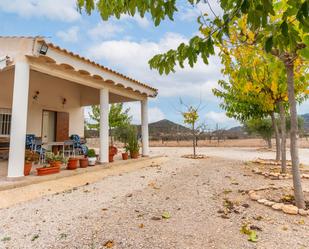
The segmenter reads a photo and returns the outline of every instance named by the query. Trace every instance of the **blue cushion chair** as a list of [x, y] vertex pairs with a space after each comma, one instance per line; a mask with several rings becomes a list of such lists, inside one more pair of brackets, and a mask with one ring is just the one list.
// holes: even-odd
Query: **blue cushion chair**
[[82, 142], [79, 135], [75, 134], [74, 134], [70, 136], [70, 139], [74, 141], [74, 147], [77, 151], [78, 154], [86, 155], [88, 151], [88, 147]]

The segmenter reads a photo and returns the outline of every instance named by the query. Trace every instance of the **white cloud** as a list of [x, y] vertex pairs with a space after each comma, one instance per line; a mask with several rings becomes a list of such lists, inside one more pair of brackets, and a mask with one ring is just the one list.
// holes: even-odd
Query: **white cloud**
[[[133, 116], [132, 117], [132, 123], [135, 124], [140, 124], [141, 122], [141, 108], [140, 103], [136, 102], [131, 102], [125, 103], [125, 105], [126, 109], [128, 107], [130, 108], [129, 115]], [[157, 107], [150, 107], [148, 110], [148, 115], [149, 123], [155, 122], [161, 120], [165, 118], [165, 116], [161, 109], [160, 109]]]
[[219, 1], [211, 0], [213, 1], [209, 1], [210, 6], [206, 3], [201, 1], [196, 5], [194, 7], [185, 5], [186, 6], [180, 6], [179, 19], [183, 21], [196, 21], [197, 17], [201, 15], [203, 12], [203, 14], [207, 13], [209, 15], [205, 18], [214, 18], [216, 14], [216, 16], [220, 16], [223, 14], [223, 10], [221, 9]]
[[143, 18], [139, 15], [138, 14], [134, 16], [133, 17], [129, 15], [124, 14], [122, 15], [121, 16], [120, 20], [132, 20], [136, 22], [139, 26], [143, 28], [147, 28], [150, 24], [150, 23], [146, 16], [143, 17]]
[[79, 19], [80, 15], [76, 9], [76, 0], [43, 0], [45, 1], [39, 0], [0, 0], [0, 10], [4, 12], [10, 13], [14, 13], [22, 17], [28, 17], [26, 18], [35, 17], [40, 17], [47, 18], [53, 20], [59, 20], [67, 22], [75, 21]]
[[[239, 125], [239, 122], [232, 118], [227, 117], [225, 113], [223, 112], [217, 112], [211, 111], [206, 113], [206, 122], [208, 122], [212, 124], [217, 124], [222, 128], [227, 128]], [[225, 125], [227, 125], [230, 127], [225, 127]]]
[[143, 82], [148, 83], [159, 89], [159, 95], [164, 97], [181, 96], [191, 96], [206, 99], [209, 101], [219, 102], [212, 94], [212, 88], [217, 86], [217, 80], [222, 77], [220, 72], [221, 68], [220, 60], [217, 56], [209, 58], [209, 65], [205, 65], [200, 59], [193, 69], [189, 67], [182, 69], [176, 68], [177, 72], [174, 74], [160, 76], [156, 70], [149, 70], [148, 60], [156, 54], [164, 52], [171, 48], [174, 48], [182, 42], [186, 42], [187, 38], [179, 34], [171, 33], [167, 33], [164, 37], [157, 42], [147, 41], [142, 41], [138, 42], [125, 40], [115, 40], [105, 41], [91, 47], [88, 51], [89, 56], [96, 60], [104, 59], [105, 63], [109, 66]]
[[123, 26], [110, 22], [99, 22], [94, 28], [90, 29], [88, 33], [91, 38], [95, 40], [98, 39], [109, 39], [114, 37], [118, 34], [123, 32], [124, 30]]
[[75, 26], [72, 27], [65, 31], [58, 31], [56, 34], [59, 38], [65, 42], [69, 42], [73, 43], [78, 42], [79, 38], [78, 33], [79, 35], [79, 27]]

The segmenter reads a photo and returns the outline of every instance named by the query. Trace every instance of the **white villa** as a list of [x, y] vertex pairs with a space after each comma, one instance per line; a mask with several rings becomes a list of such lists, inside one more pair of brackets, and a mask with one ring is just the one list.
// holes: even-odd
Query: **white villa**
[[49, 42], [41, 37], [0, 37], [0, 137], [9, 137], [10, 141], [7, 178], [23, 177], [26, 134], [33, 134], [47, 141], [65, 141], [72, 133], [84, 137], [84, 107], [91, 105], [100, 105], [101, 110], [100, 129], [100, 147], [99, 162], [108, 163], [109, 138], [108, 117], [109, 103], [140, 101], [141, 105], [142, 135], [142, 155], [147, 156], [149, 152], [148, 133], [148, 97], [156, 97], [157, 89], [153, 88], [71, 52]]

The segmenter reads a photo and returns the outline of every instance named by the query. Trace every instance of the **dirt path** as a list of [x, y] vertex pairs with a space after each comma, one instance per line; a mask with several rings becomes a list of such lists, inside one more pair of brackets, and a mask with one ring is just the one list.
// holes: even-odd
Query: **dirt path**
[[[0, 248], [107, 248], [103, 246], [108, 240], [113, 241], [113, 248], [153, 249], [158, 248], [166, 249], [173, 248], [194, 248], [198, 249], [211, 248], [293, 248], [297, 249], [308, 248], [309, 242], [309, 218], [298, 216], [289, 216], [272, 210], [248, 199], [247, 195], [241, 195], [241, 191], [272, 184], [281, 185], [291, 185], [291, 180], [277, 181], [266, 180], [261, 176], [254, 175], [239, 161], [213, 157], [201, 160], [194, 160], [179, 158], [181, 153], [190, 153], [189, 149], [181, 151], [176, 149], [165, 151], [171, 159], [159, 165], [155, 165], [120, 175], [108, 177], [98, 182], [17, 205], [0, 211]], [[223, 207], [224, 198], [243, 204], [248, 204], [249, 208], [240, 208], [238, 213], [231, 213], [226, 220], [217, 212]], [[245, 222], [249, 222], [263, 231], [258, 231], [259, 241], [255, 243], [249, 242], [246, 235], [240, 233], [241, 225]], [[166, 211], [172, 216], [168, 219], [161, 219], [162, 214]], [[308, 180], [303, 186], [309, 190]]]
[[[197, 147], [197, 153], [206, 155], [220, 157], [228, 159], [247, 161], [248, 160], [253, 160], [259, 158], [271, 158], [275, 159], [275, 151], [269, 151], [254, 147], [248, 148], [250, 147], [219, 147], [221, 148], [215, 147]], [[187, 153], [192, 153], [192, 149], [187, 147], [177, 147], [179, 148], [171, 147], [151, 147], [151, 153], [155, 155], [175, 155], [179, 156]], [[305, 149], [301, 148], [299, 151], [300, 162], [304, 164], [309, 165], [309, 149]], [[287, 149], [287, 159], [290, 160], [290, 153]]]

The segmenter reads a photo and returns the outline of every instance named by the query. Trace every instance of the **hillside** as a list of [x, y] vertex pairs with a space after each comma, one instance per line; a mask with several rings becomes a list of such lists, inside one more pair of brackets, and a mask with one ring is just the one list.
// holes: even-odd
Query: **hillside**
[[155, 122], [149, 124], [149, 131], [150, 135], [157, 134], [157, 133], [166, 134], [182, 133], [186, 133], [190, 132], [190, 129], [182, 125], [178, 124], [166, 119], [165, 119]]
[[[178, 134], [184, 135], [190, 133], [190, 129], [182, 125], [178, 124], [166, 119], [162, 119], [164, 120], [156, 121], [158, 122], [149, 123], [149, 135], [151, 139], [160, 139], [161, 137], [170, 136], [174, 136]], [[140, 125], [137, 126], [139, 133], [141, 128]]]
[[[151, 140], [159, 140], [163, 139], [174, 140], [183, 139], [185, 140], [191, 137], [191, 133], [189, 128], [185, 127], [186, 126], [171, 121], [167, 119], [164, 119], [157, 122], [149, 123], [149, 135]], [[228, 138], [228, 139], [247, 138], [249, 134], [247, 134], [242, 126], [237, 126], [226, 130], [209, 131], [200, 136], [201, 139], [212, 137], [216, 137], [218, 136]], [[304, 128], [305, 132], [309, 132], [309, 113], [300, 115], [304, 120]], [[90, 130], [86, 130], [86, 137], [99, 137], [98, 131]], [[141, 125], [136, 125], [140, 136], [141, 130]]]

